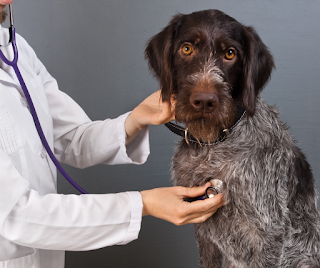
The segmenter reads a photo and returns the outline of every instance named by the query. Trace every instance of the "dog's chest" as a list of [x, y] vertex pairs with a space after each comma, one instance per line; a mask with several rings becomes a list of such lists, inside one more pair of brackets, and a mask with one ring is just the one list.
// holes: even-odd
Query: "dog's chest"
[[239, 171], [240, 164], [239, 163], [239, 158], [243, 157], [247, 152], [238, 148], [237, 150], [232, 150], [229, 145], [223, 143], [216, 145], [203, 147], [191, 145], [187, 145], [183, 140], [177, 148], [176, 152], [172, 160], [172, 179], [175, 184], [188, 187], [202, 185], [206, 182], [212, 179], [221, 179], [225, 184], [229, 184]]

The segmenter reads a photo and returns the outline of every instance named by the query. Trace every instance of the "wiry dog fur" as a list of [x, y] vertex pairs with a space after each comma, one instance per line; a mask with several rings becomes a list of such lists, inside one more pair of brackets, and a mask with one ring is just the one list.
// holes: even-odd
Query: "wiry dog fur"
[[[180, 141], [172, 161], [172, 178], [175, 184], [189, 187], [201, 185], [212, 179], [221, 179], [224, 183], [222, 192], [228, 204], [220, 209], [204, 223], [195, 225], [195, 232], [200, 254], [200, 267], [227, 267], [231, 268], [250, 267], [296, 267], [313, 268], [320, 267], [320, 226], [319, 213], [316, 207], [316, 196], [313, 178], [309, 164], [290, 136], [286, 125], [280, 121], [278, 111], [275, 107], [267, 105], [258, 95], [269, 78], [274, 65], [273, 58], [253, 28], [244, 26], [232, 18], [217, 10], [208, 10], [193, 13], [189, 15], [176, 15], [165, 29], [151, 39], [146, 49], [146, 56], [153, 71], [160, 82], [163, 100], [168, 100], [173, 93], [177, 101], [175, 109], [177, 121], [184, 123], [193, 137], [213, 145], [187, 144], [185, 140]], [[236, 110], [243, 105], [247, 113], [224, 141], [214, 144], [222, 129], [231, 127], [234, 123]]]

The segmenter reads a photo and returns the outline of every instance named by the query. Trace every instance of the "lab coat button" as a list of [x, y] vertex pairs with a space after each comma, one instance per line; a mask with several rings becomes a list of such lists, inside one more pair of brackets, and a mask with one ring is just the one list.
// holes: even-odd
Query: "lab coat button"
[[43, 148], [40, 150], [40, 154], [41, 158], [45, 158], [46, 156], [46, 152], [45, 148]]

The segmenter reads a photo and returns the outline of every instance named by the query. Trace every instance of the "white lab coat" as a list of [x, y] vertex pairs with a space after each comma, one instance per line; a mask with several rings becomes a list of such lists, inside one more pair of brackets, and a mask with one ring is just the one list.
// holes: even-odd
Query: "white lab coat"
[[[68, 195], [56, 194], [56, 169], [45, 151], [39, 138], [22, 92], [11, 67], [6, 66], [0, 59], [0, 204], [0, 268], [64, 268], [64, 250], [77, 251], [90, 250], [117, 244], [125, 244], [137, 238], [140, 229], [142, 208], [141, 194], [137, 192], [99, 195]], [[32, 98], [48, 142], [59, 161], [82, 169], [99, 163], [110, 164], [134, 163], [140, 164], [145, 162], [149, 153], [148, 130], [143, 130], [132, 143], [126, 146], [124, 124], [127, 114], [115, 119], [96, 122], [92, 122], [78, 105], [68, 96], [59, 90], [56, 82], [36, 56], [33, 50], [21, 36], [17, 35], [17, 43], [19, 51], [18, 65]], [[5, 43], [8, 38], [6, 30], [0, 27], [0, 36], [1, 44]], [[12, 47], [1, 49], [7, 57], [12, 58]]]

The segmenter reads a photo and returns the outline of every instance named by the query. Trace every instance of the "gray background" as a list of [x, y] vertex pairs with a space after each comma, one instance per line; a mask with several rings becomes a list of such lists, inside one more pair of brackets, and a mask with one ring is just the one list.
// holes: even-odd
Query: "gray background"
[[[203, 9], [220, 9], [246, 25], [253, 25], [274, 56], [277, 68], [263, 94], [264, 99], [271, 104], [275, 104], [280, 108], [282, 119], [291, 125], [290, 132], [306, 155], [312, 166], [318, 189], [320, 188], [319, 146], [320, 84], [319, 80], [320, 44], [319, 24], [320, 0], [269, 0], [218, 0], [214, 1], [186, 0], [138, 0], [134, 1], [112, 0], [107, 1], [97, 0], [15, 0], [13, 5], [17, 32], [23, 35], [35, 50], [47, 68], [58, 81], [61, 89], [73, 97], [84, 109], [92, 120], [101, 120], [107, 117], [115, 117], [133, 108], [147, 96], [158, 88], [157, 83], [150, 74], [143, 53], [147, 40], [161, 30], [176, 12], [187, 13]], [[68, 252], [66, 256], [66, 267], [154, 267], [198, 267], [198, 254], [194, 239], [192, 226], [177, 227], [172, 224], [147, 216], [143, 221], [139, 239], [125, 246], [116, 246], [88, 252]], [[140, 190], [170, 185], [169, 169], [170, 161], [177, 138], [162, 126], [150, 127], [151, 154], [146, 164], [139, 166], [98, 166], [82, 170], [67, 167], [68, 172], [84, 188], [91, 193], [106, 193], [130, 190]], [[65, 181], [59, 179], [59, 193], [76, 193]]]

